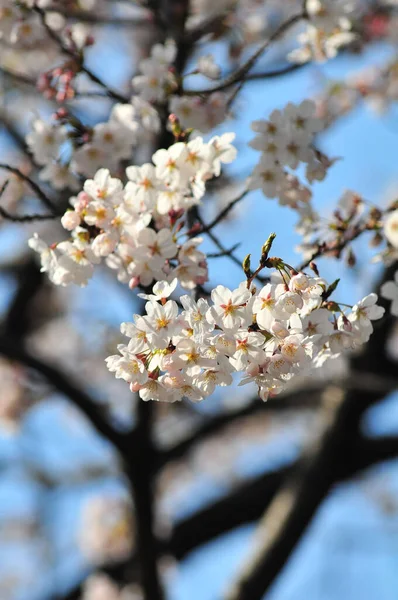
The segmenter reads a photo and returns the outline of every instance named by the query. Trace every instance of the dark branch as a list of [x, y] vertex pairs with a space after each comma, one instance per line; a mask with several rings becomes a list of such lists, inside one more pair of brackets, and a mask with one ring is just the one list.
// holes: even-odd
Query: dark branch
[[153, 474], [156, 461], [156, 452], [152, 437], [152, 426], [155, 407], [153, 403], [147, 403], [138, 398], [137, 403], [137, 421], [130, 447], [130, 455], [126, 456], [125, 472], [131, 482], [136, 518], [137, 555], [141, 578], [141, 582], [144, 593], [145, 600], [162, 600], [164, 596], [160, 580], [157, 561], [159, 550], [159, 546], [154, 533], [155, 514], [154, 509], [154, 488]]
[[212, 221], [208, 224], [203, 224], [202, 227], [201, 233], [206, 233], [210, 231], [224, 219], [238, 203], [244, 199], [249, 192], [249, 190], [244, 190], [239, 196], [229, 202]]
[[89, 69], [84, 64], [82, 57], [80, 56], [64, 42], [62, 38], [49, 26], [46, 20], [46, 11], [36, 5], [32, 8], [40, 17], [42, 24], [49, 36], [58, 46], [61, 51], [75, 60], [79, 67], [80, 71], [84, 73], [95, 83], [102, 87], [111, 98], [123, 103], [128, 103], [129, 99], [111, 88]]
[[302, 13], [292, 16], [279, 26], [275, 32], [266, 40], [264, 41], [256, 51], [244, 64], [218, 84], [209, 89], [203, 90], [188, 90], [184, 91], [184, 94], [189, 95], [202, 95], [224, 90], [241, 81], [241, 80], [245, 80], [250, 70], [268, 47], [275, 41], [281, 37], [288, 29], [300, 21], [306, 19], [306, 15], [303, 11]]
[[[329, 408], [326, 417], [330, 422], [323, 437], [313, 447], [300, 468], [282, 489], [264, 515], [259, 527], [258, 545], [229, 591], [228, 600], [261, 600], [283, 568], [321, 503], [335, 482], [347, 475], [346, 464], [352, 461], [355, 450], [355, 443], [359, 438], [359, 427], [364, 411], [386, 395], [386, 391], [354, 389], [346, 393], [341, 403], [334, 409]], [[386, 343], [391, 327], [391, 317], [387, 317], [381, 322], [360, 356], [352, 360], [353, 367], [361, 369], [364, 373], [382, 376], [396, 373], [396, 366], [386, 360]], [[395, 266], [386, 270], [382, 283], [390, 278]]]
[[23, 348], [21, 344], [17, 343], [10, 338], [3, 335], [0, 338], [0, 354], [9, 359], [18, 362], [27, 367], [34, 369], [39, 373], [57, 390], [69, 398], [86, 416], [97, 431], [114, 445], [120, 452], [124, 453], [126, 448], [124, 436], [117, 431], [106, 419], [103, 414], [96, 401], [80, 388], [69, 375], [66, 375], [56, 368], [35, 357]]
[[49, 208], [54, 211], [55, 216], [57, 212], [55, 205], [51, 199], [43, 192], [39, 185], [17, 168], [4, 163], [0, 163], [0, 168], [5, 170], [16, 175], [26, 183], [43, 203]]

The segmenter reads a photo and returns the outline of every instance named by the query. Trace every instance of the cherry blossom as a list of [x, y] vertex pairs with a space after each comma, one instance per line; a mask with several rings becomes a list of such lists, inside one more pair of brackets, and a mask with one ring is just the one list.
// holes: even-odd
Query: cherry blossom
[[384, 283], [381, 288], [380, 294], [382, 297], [392, 301], [390, 308], [391, 315], [398, 316], [398, 271], [396, 271], [394, 277], [394, 281], [389, 281]]

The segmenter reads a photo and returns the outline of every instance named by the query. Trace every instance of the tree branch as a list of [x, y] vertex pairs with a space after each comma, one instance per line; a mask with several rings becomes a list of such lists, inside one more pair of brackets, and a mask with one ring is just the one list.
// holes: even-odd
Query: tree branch
[[48, 24], [46, 20], [46, 11], [36, 5], [32, 8], [39, 16], [43, 25], [49, 36], [58, 46], [61, 51], [75, 60], [79, 66], [81, 72], [85, 73], [92, 81], [102, 87], [106, 91], [107, 95], [119, 102], [128, 103], [129, 99], [120, 93], [110, 87], [104, 82], [88, 68], [84, 64], [83, 59], [72, 49], [68, 47], [62, 39]]
[[0, 163], [0, 169], [3, 169], [16, 175], [21, 179], [28, 184], [28, 185], [41, 201], [49, 208], [54, 211], [54, 215], [57, 215], [56, 207], [52, 200], [43, 192], [39, 185], [17, 168], [4, 163]]
[[126, 445], [124, 435], [118, 432], [104, 417], [96, 401], [80, 388], [69, 375], [65, 375], [55, 367], [50, 365], [35, 357], [23, 348], [21, 344], [17, 343], [8, 337], [0, 335], [0, 355], [20, 363], [39, 372], [42, 376], [60, 392], [69, 398], [86, 416], [97, 431], [114, 445], [117, 450], [124, 454], [126, 450]]
[[224, 90], [245, 79], [247, 74], [264, 52], [272, 43], [278, 39], [291, 27], [300, 21], [305, 19], [308, 17], [304, 11], [291, 17], [281, 24], [271, 36], [260, 45], [260, 46], [248, 60], [235, 71], [215, 86], [209, 89], [203, 90], [184, 90], [184, 95], [200, 95], [211, 94], [215, 92]]
[[[344, 398], [336, 407], [327, 409], [326, 417], [330, 423], [321, 439], [306, 457], [301, 468], [284, 486], [262, 518], [258, 531], [258, 545], [227, 594], [227, 600], [261, 600], [286, 563], [319, 506], [335, 482], [344, 476], [346, 462], [351, 460], [355, 450], [355, 442], [358, 438], [359, 425], [364, 411], [370, 406], [383, 398], [386, 394], [372, 389], [367, 391], [353, 390], [345, 394]], [[391, 367], [386, 361], [386, 342], [391, 326], [391, 317], [387, 317], [376, 330], [360, 356], [352, 360], [354, 367], [360, 366], [364, 372], [389, 375]], [[385, 273], [380, 285], [391, 277], [391, 270], [396, 267], [390, 267]]]
[[141, 581], [145, 600], [162, 600], [164, 596], [160, 580], [157, 563], [159, 548], [153, 531], [155, 521], [154, 506], [153, 474], [156, 461], [156, 452], [152, 438], [152, 426], [155, 406], [152, 402], [147, 403], [137, 398], [137, 421], [130, 449], [131, 454], [126, 456], [126, 473], [131, 483], [136, 517], [137, 537], [137, 556], [140, 569]]

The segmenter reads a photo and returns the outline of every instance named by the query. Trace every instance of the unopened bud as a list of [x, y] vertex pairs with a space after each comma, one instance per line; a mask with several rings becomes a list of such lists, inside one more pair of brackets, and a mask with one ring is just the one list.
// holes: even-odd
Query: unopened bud
[[142, 387], [143, 386], [136, 382], [130, 384], [130, 388], [131, 392], [138, 392]]
[[325, 304], [325, 308], [330, 311], [333, 312], [340, 312], [340, 308], [338, 304], [336, 302], [330, 301]]
[[346, 258], [346, 264], [350, 267], [354, 267], [356, 263], [356, 258], [352, 248], [349, 248], [348, 251]]
[[139, 277], [135, 276], [134, 276], [130, 279], [129, 284], [129, 288], [132, 289], [136, 288], [140, 283], [140, 281]]
[[247, 254], [242, 263], [242, 267], [245, 275], [248, 279], [251, 275], [251, 254]]
[[378, 232], [376, 232], [374, 236], [371, 239], [369, 243], [370, 247], [376, 247], [380, 245], [383, 241], [383, 236]]
[[275, 233], [271, 233], [265, 243], [262, 247], [262, 251], [261, 260], [262, 263], [266, 261], [268, 257], [270, 251], [272, 247], [273, 242], [276, 236], [276, 234]]
[[315, 262], [311, 261], [309, 264], [309, 266], [315, 274], [315, 275], [319, 277], [319, 271], [317, 266]]
[[324, 300], [327, 300], [333, 293], [336, 289], [340, 281], [340, 279], [336, 279], [327, 289], [322, 295]]

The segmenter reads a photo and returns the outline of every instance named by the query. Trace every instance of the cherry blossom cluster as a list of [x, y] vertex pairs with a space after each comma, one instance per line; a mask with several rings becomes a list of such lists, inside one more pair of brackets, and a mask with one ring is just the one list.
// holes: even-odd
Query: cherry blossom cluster
[[0, 39], [7, 44], [16, 44], [24, 46], [28, 46], [37, 41], [42, 33], [40, 21], [37, 16], [30, 9], [34, 6], [35, 0], [21, 0], [17, 2], [14, 0], [2, 0], [0, 8]]
[[131, 159], [132, 149], [158, 132], [160, 128], [160, 119], [157, 110], [144, 100], [134, 96], [129, 104], [117, 104], [113, 107], [108, 122], [99, 123], [92, 128], [87, 127], [63, 109], [59, 110], [53, 123], [47, 123], [41, 119], [34, 119], [32, 130], [25, 138], [36, 162], [44, 167], [39, 174], [40, 179], [50, 183], [54, 189], [70, 189], [75, 190], [79, 188], [79, 176], [92, 177], [105, 163], [111, 171], [115, 171], [122, 160]]
[[394, 202], [384, 210], [372, 204], [354, 191], [346, 190], [341, 196], [333, 213], [328, 219], [321, 219], [320, 215], [308, 204], [297, 208], [300, 219], [296, 227], [297, 232], [303, 236], [303, 243], [297, 248], [309, 260], [315, 252], [322, 250], [322, 254], [330, 254], [340, 258], [344, 253], [348, 266], [354, 266], [356, 260], [352, 244], [358, 237], [364, 233], [368, 232], [373, 234], [370, 240], [370, 247], [379, 247], [385, 242], [381, 249], [373, 258], [373, 262], [382, 261], [386, 264], [391, 264], [398, 258], [398, 214], [397, 203]]
[[351, 31], [352, 24], [349, 18], [354, 9], [358, 7], [358, 2], [355, 0], [350, 1], [342, 0], [306, 0], [305, 5], [306, 14], [307, 18], [305, 31], [298, 37], [298, 41], [302, 44], [300, 48], [291, 52], [289, 56], [292, 61], [302, 63], [310, 61], [315, 61], [322, 62], [336, 56], [338, 49], [351, 42], [355, 39], [355, 34]]
[[240, 57], [247, 46], [260, 41], [272, 31], [276, 23], [281, 23], [300, 11], [302, 6], [302, 0], [287, 0], [283, 2], [276, 0], [269, 0], [265, 3], [257, 0], [219, 0], [215, 2], [211, 0], [190, 0], [190, 13], [187, 23], [188, 28], [195, 28], [211, 19], [215, 19], [220, 16], [220, 26], [214, 31], [215, 37], [222, 35], [227, 43], [230, 57], [235, 60]]
[[[183, 128], [190, 128], [195, 129], [203, 133], [208, 131], [225, 119], [227, 102], [226, 95], [222, 93], [209, 94], [204, 97], [175, 94], [178, 89], [178, 83], [175, 73], [174, 64], [176, 57], [176, 45], [171, 39], [162, 44], [156, 44], [152, 47], [150, 56], [140, 61], [139, 66], [140, 74], [135, 76], [132, 81], [133, 91], [141, 98], [155, 105], [163, 104], [168, 101], [168, 111], [178, 117]], [[199, 57], [196, 68], [188, 75], [201, 74], [211, 79], [217, 79], [221, 73], [211, 54]]]
[[258, 291], [253, 285], [253, 277], [248, 278], [233, 291], [219, 284], [211, 293], [211, 302], [203, 298], [196, 302], [190, 295], [183, 295], [180, 299], [183, 310], [169, 297], [177, 285], [176, 279], [171, 282], [156, 282], [152, 295], [142, 295], [147, 300], [144, 316], [135, 315], [134, 321], [121, 324], [121, 331], [130, 341], [118, 346], [119, 354], [106, 358], [107, 366], [115, 375], [129, 383], [131, 391], [138, 392], [143, 400], [174, 402], [186, 397], [195, 402], [200, 401], [213, 393], [216, 388], [231, 385], [236, 372], [241, 376], [239, 386], [254, 382], [263, 401], [280, 393], [295, 376], [316, 367], [347, 350], [357, 348], [367, 341], [373, 330], [372, 320], [381, 318], [385, 309], [376, 305], [377, 294], [370, 294], [346, 312], [329, 298], [335, 286], [330, 287], [324, 279], [293, 271], [280, 259], [266, 259], [264, 255], [261, 266], [275, 266], [277, 270], [269, 283]]
[[249, 189], [261, 189], [267, 198], [278, 198], [280, 204], [297, 208], [300, 204], [307, 203], [312, 195], [309, 187], [303, 184], [293, 172], [301, 165], [306, 165], [305, 175], [309, 184], [316, 180], [320, 181], [324, 179], [328, 167], [333, 163], [313, 147], [315, 135], [323, 128], [323, 121], [317, 116], [315, 103], [309, 100], [305, 100], [297, 105], [290, 103], [282, 110], [274, 110], [267, 120], [252, 121], [251, 127], [257, 134], [249, 144], [252, 148], [261, 151], [261, 157], [249, 180]]
[[187, 210], [199, 202], [205, 191], [205, 184], [208, 179], [220, 174], [221, 164], [231, 162], [236, 157], [236, 151], [232, 144], [234, 134], [213, 137], [207, 144], [199, 136], [187, 142], [177, 142], [167, 149], [160, 149], [153, 156], [153, 163], [128, 167], [126, 171], [128, 181], [125, 187], [120, 179], [112, 178], [108, 169], [99, 169], [94, 178], [85, 182], [83, 191], [70, 200], [74, 210], [68, 210], [61, 219], [62, 226], [71, 233], [71, 239], [47, 246], [36, 234], [29, 242], [30, 246], [41, 255], [42, 271], [46, 272], [53, 283], [64, 286], [73, 283], [84, 287], [94, 273], [94, 266], [104, 259], [108, 267], [117, 271], [118, 279], [132, 287], [149, 285], [154, 281], [176, 277], [184, 288], [191, 289], [207, 280], [207, 269], [206, 256], [198, 248], [202, 238], [190, 238], [187, 231], [183, 232], [184, 223], [183, 218]]

